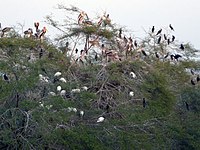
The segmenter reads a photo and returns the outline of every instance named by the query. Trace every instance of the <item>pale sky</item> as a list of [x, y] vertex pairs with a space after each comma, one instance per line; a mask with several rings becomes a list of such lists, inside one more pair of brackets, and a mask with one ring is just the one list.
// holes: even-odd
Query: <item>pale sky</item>
[[[44, 21], [46, 15], [53, 13], [57, 20], [63, 20], [60, 14], [58, 14], [62, 12], [54, 8], [59, 4], [65, 4], [66, 6], [73, 5], [78, 7], [88, 13], [89, 17], [92, 16], [103, 13], [105, 11], [110, 14], [112, 21], [122, 26], [126, 26], [129, 30], [133, 31], [132, 35], [136, 37], [141, 37], [145, 34], [143, 29], [147, 30], [154, 25], [157, 30], [161, 28], [166, 28], [171, 23], [175, 30], [175, 35], [179, 42], [185, 43], [190, 42], [195, 48], [200, 50], [200, 0], [122, 0], [124, 1], [118, 0], [1, 0], [0, 9], [0, 20], [2, 27], [7, 26], [16, 26], [18, 23], [25, 24], [25, 29], [32, 27], [33, 29], [33, 23], [37, 21], [41, 22], [41, 26], [46, 26]], [[50, 28], [48, 31], [49, 35], [55, 34]]]

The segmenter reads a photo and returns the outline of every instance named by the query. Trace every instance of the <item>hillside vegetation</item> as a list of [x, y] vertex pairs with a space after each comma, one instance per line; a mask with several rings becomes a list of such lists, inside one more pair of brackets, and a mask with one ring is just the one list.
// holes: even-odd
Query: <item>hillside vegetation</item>
[[[169, 49], [179, 49], [176, 42], [171, 47], [164, 40], [159, 43], [155, 42], [152, 44], [150, 40], [156, 41], [157, 36], [153, 34], [149, 34], [147, 38], [140, 43], [143, 48], [135, 46], [131, 49], [122, 50], [115, 41], [117, 30], [111, 25], [111, 29], [104, 26], [91, 26], [79, 25], [82, 27], [71, 28], [71, 34], [61, 38], [61, 40], [77, 37], [84, 43], [84, 51], [91, 51], [88, 58], [82, 59], [82, 55], [76, 59], [75, 57], [76, 41], [74, 48], [66, 52], [69, 44], [56, 46], [45, 40], [23, 37], [15, 34], [7, 37], [0, 38], [0, 72], [2, 77], [0, 80], [0, 149], [36, 149], [34, 150], [50, 149], [59, 150], [64, 149], [77, 150], [128, 149], [200, 149], [200, 91], [200, 83], [197, 78], [199, 73], [200, 63], [191, 61], [187, 56], [192, 55], [192, 49], [188, 45], [184, 45], [187, 52], [184, 59], [179, 60], [161, 58], [171, 51]], [[108, 42], [105, 46], [118, 49], [119, 58], [114, 56], [114, 59], [101, 55], [96, 51], [90, 50], [96, 45], [89, 42], [91, 37], [95, 39], [98, 37], [101, 41]], [[159, 52], [160, 56], [161, 60], [155, 57], [155, 52]], [[149, 52], [147, 56], [143, 56], [142, 50]], [[105, 119], [102, 121], [96, 121], [101, 117]], [[94, 56], [97, 52], [98, 57]], [[61, 90], [57, 89], [60, 85]], [[4, 75], [8, 76], [7, 80]], [[54, 20], [50, 20], [52, 24]]]

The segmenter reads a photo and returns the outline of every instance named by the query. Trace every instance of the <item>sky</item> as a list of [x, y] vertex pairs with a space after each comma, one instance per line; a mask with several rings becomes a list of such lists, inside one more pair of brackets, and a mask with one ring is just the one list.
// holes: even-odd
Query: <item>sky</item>
[[[38, 20], [42, 26], [48, 26], [45, 22], [45, 16], [52, 14], [55, 16], [56, 20], [61, 20], [65, 19], [63, 15], [60, 15], [65, 13], [55, 8], [58, 4], [62, 4], [66, 6], [73, 5], [85, 11], [91, 17], [101, 14], [106, 11], [110, 16], [113, 22], [125, 27], [129, 30], [132, 31], [131, 35], [142, 38], [145, 34], [145, 30], [148, 31], [154, 25], [157, 31], [161, 28], [167, 28], [171, 23], [175, 30], [174, 34], [179, 43], [186, 43], [188, 42], [193, 45], [196, 49], [200, 50], [200, 1], [198, 0], [122, 0], [57, 0], [1, 0], [0, 16], [0, 20], [2, 27], [9, 26], [15, 26], [19, 27], [18, 24], [24, 25], [24, 30], [30, 27], [34, 28], [33, 27], [33, 23]], [[51, 27], [48, 27], [49, 29], [47, 34], [52, 35], [56, 33], [57, 31], [51, 29]]]

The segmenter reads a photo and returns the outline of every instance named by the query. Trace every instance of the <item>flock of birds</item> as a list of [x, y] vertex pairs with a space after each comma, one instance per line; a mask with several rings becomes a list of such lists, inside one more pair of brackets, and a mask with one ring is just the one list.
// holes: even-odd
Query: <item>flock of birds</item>
[[[83, 92], [88, 90], [88, 87], [86, 86], [80, 87], [82, 88], [71, 89], [71, 92], [67, 92], [66, 90], [61, 87], [61, 85], [58, 85], [56, 88], [56, 92], [51, 91], [47, 94], [51, 96], [55, 96], [59, 95], [63, 97], [63, 98], [67, 98], [71, 96], [70, 95], [76, 94], [81, 92], [81, 91]], [[66, 79], [63, 77], [61, 77], [62, 73], [60, 72], [56, 72], [54, 75], [54, 80], [53, 78], [52, 82], [48, 76], [45, 76], [41, 74], [39, 74], [39, 79], [41, 82], [50, 83], [50, 82], [54, 83], [59, 81], [65, 83], [67, 83]], [[82, 119], [85, 113], [83, 110], [78, 110], [77, 108], [73, 107], [69, 107], [67, 108], [68, 112], [72, 112], [76, 113], [79, 112], [78, 114]], [[106, 119], [105, 118], [104, 116], [100, 116], [96, 121], [97, 123], [102, 122]], [[44, 103], [40, 102], [39, 103], [41, 107], [45, 107], [44, 105]], [[51, 105], [47, 105], [46, 108], [50, 109], [53, 106]]]
[[[33, 33], [33, 29], [32, 28], [28, 28], [25, 32], [24, 30], [24, 37], [28, 38], [37, 39], [39, 39], [42, 43], [44, 39], [44, 36], [47, 31], [46, 27], [44, 27], [41, 29], [39, 29], [39, 22], [35, 22], [34, 24], [35, 30], [37, 32]], [[8, 33], [14, 28], [12, 27], [4, 27], [3, 30], [0, 22], [0, 26], [1, 38], [5, 37], [6, 33]]]

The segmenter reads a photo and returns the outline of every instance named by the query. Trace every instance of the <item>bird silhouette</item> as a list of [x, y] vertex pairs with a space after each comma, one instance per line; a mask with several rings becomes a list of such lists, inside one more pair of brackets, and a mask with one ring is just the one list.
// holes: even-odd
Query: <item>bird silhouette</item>
[[7, 75], [5, 74], [3, 74], [3, 78], [5, 81], [9, 81], [9, 79]]
[[191, 79], [191, 84], [194, 85], [195, 85], [195, 81], [194, 83], [193, 79]]
[[96, 62], [98, 60], [98, 56], [96, 52], [95, 57]]
[[164, 39], [167, 40], [167, 37], [164, 33]]
[[190, 71], [193, 76], [195, 74], [193, 69], [190, 70]]
[[162, 31], [162, 29], [160, 29], [157, 33], [156, 35], [160, 34]]
[[171, 24], [169, 25], [170, 29], [174, 31], [174, 29]]
[[78, 53], [78, 49], [76, 47], [75, 51], [76, 55]]
[[160, 44], [161, 40], [161, 35], [158, 39], [157, 44]]
[[178, 58], [181, 58], [182, 56], [178, 54], [177, 53], [174, 57], [174, 60], [175, 58], [178, 62]]
[[141, 51], [144, 56], [147, 56], [146, 52], [143, 50], [141, 50]]
[[173, 34], [172, 37], [172, 41], [171, 41], [172, 43], [175, 39], [175, 36]]
[[121, 40], [122, 36], [122, 28], [120, 28], [119, 31], [119, 35], [118, 35]]
[[198, 75], [196, 79], [197, 79], [197, 83], [198, 82], [200, 81], [200, 76]]
[[160, 59], [159, 58], [159, 56], [157, 52], [155, 52], [156, 58]]
[[170, 55], [171, 60], [174, 60], [174, 55]]
[[137, 48], [138, 45], [136, 39], [134, 42], [134, 46]]
[[153, 26], [151, 31], [152, 31], [153, 34], [155, 30], [155, 27]]
[[143, 99], [143, 108], [147, 107], [146, 106], [146, 101], [144, 97]]
[[164, 60], [165, 59], [169, 56], [169, 52], [164, 56]]
[[170, 37], [167, 41], [168, 45], [170, 44]]
[[189, 112], [189, 105], [186, 101], [185, 104], [186, 108]]
[[184, 50], [185, 49], [182, 43], [180, 46], [181, 51], [182, 50]]

